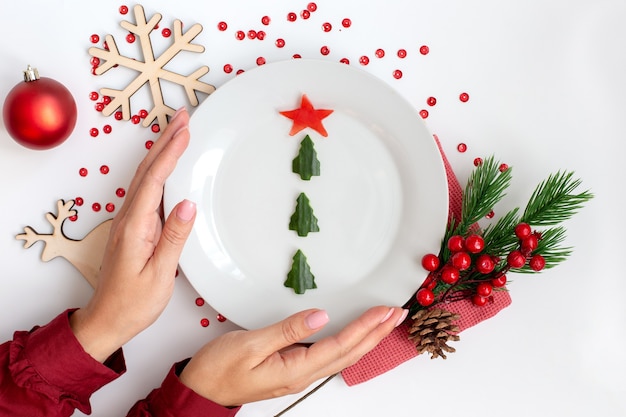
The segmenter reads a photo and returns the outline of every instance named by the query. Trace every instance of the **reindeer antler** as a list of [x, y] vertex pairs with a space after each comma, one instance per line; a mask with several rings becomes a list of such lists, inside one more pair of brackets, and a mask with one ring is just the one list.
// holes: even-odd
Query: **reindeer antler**
[[51, 240], [60, 238], [67, 239], [63, 234], [62, 227], [63, 222], [68, 218], [76, 215], [76, 211], [71, 208], [74, 206], [74, 201], [70, 200], [66, 202], [62, 200], [57, 200], [57, 213], [56, 217], [53, 213], [48, 212], [45, 217], [53, 227], [53, 232], [50, 234], [39, 234], [36, 230], [29, 226], [24, 227], [24, 233], [16, 235], [16, 239], [25, 241], [24, 248], [30, 248], [35, 242], [42, 241], [47, 245]]

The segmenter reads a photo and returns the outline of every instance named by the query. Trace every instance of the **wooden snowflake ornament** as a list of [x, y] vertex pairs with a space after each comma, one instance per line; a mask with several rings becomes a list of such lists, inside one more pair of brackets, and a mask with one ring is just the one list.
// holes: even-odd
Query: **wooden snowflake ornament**
[[121, 109], [123, 120], [129, 120], [131, 116], [131, 97], [145, 85], [149, 86], [154, 105], [142, 123], [143, 127], [148, 127], [156, 120], [162, 129], [168, 125], [168, 117], [172, 117], [176, 110], [166, 104], [162, 93], [161, 80], [169, 81], [184, 88], [190, 104], [195, 107], [199, 104], [197, 92], [210, 94], [215, 91], [215, 87], [198, 79], [209, 72], [208, 66], [202, 66], [189, 75], [182, 75], [164, 68], [176, 55], [183, 51], [201, 53], [205, 51], [203, 46], [191, 43], [196, 36], [203, 30], [201, 24], [193, 24], [185, 33], [182, 29], [182, 23], [179, 19], [174, 21], [172, 34], [173, 42], [161, 55], [155, 58], [150, 35], [161, 20], [162, 16], [157, 13], [147, 20], [142, 5], [136, 5], [133, 9], [136, 22], [122, 21], [120, 26], [137, 37], [142, 50], [143, 60], [123, 56], [120, 52], [112, 35], [105, 35], [105, 49], [95, 47], [89, 48], [89, 54], [99, 59], [100, 63], [95, 69], [95, 74], [100, 75], [113, 68], [119, 66], [134, 70], [138, 73], [131, 83], [122, 90], [103, 88], [100, 91], [102, 95], [111, 97], [110, 103], [105, 106], [102, 112], [106, 117], [114, 113], [117, 109]]

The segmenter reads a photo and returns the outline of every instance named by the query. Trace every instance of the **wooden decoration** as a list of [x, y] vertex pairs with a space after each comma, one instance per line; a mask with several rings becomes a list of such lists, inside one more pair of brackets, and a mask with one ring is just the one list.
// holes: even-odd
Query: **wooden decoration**
[[57, 205], [57, 215], [46, 213], [46, 219], [53, 227], [53, 232], [49, 234], [43, 234], [39, 233], [29, 226], [24, 227], [24, 233], [16, 235], [16, 239], [25, 241], [24, 247], [29, 248], [38, 241], [44, 242], [44, 246], [41, 258], [45, 263], [57, 257], [62, 257], [71, 263], [83, 276], [91, 286], [95, 288], [111, 226], [112, 219], [107, 220], [97, 226], [92, 230], [81, 240], [75, 240], [68, 237], [63, 233], [63, 222], [72, 216], [76, 215], [76, 211], [72, 209], [74, 205], [73, 199], [68, 201], [58, 200]]
[[207, 66], [202, 66], [191, 74], [186, 76], [168, 70], [163, 67], [182, 51], [201, 53], [205, 50], [203, 46], [190, 43], [203, 29], [200, 24], [194, 24], [186, 32], [182, 31], [182, 23], [179, 19], [174, 21], [172, 33], [173, 42], [160, 56], [155, 58], [150, 37], [151, 32], [156, 28], [162, 17], [158, 12], [147, 21], [142, 5], [136, 5], [133, 9], [136, 22], [123, 21], [119, 24], [123, 29], [127, 30], [134, 39], [140, 43], [143, 57], [143, 61], [121, 55], [112, 35], [105, 35], [105, 49], [95, 47], [89, 48], [89, 54], [101, 61], [94, 69], [94, 73], [99, 76], [112, 68], [119, 66], [131, 69], [139, 73], [136, 77], [123, 91], [104, 87], [100, 91], [103, 96], [107, 96], [112, 99], [104, 108], [102, 112], [105, 116], [110, 116], [120, 107], [123, 120], [129, 120], [131, 116], [130, 98], [145, 85], [149, 86], [154, 105], [143, 121], [142, 125], [147, 128], [155, 119], [162, 130], [168, 125], [168, 117], [172, 117], [176, 110], [166, 104], [164, 100], [161, 88], [161, 79], [183, 86], [191, 105], [195, 107], [200, 103], [196, 95], [197, 91], [209, 94], [216, 90], [214, 86], [203, 82], [198, 79], [210, 71]]

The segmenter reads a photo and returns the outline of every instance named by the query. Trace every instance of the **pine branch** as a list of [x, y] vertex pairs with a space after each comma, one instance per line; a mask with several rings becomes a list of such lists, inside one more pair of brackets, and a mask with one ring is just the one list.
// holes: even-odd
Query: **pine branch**
[[575, 189], [581, 184], [581, 179], [573, 179], [573, 172], [559, 172], [551, 175], [537, 186], [530, 199], [522, 216], [521, 221], [536, 226], [554, 226], [572, 217], [583, 205], [586, 202], [593, 198], [593, 194], [587, 190], [578, 194], [574, 194]]
[[511, 178], [511, 169], [509, 168], [501, 172], [497, 163], [492, 155], [473, 171], [466, 186], [463, 197], [462, 218], [456, 229], [456, 233], [461, 234], [465, 234], [470, 227], [488, 214], [499, 201], [506, 195], [505, 192], [509, 185]]
[[483, 236], [485, 243], [485, 252], [497, 257], [505, 257], [519, 241], [513, 232], [516, 225], [520, 222], [518, 214], [520, 208], [514, 208], [498, 220], [495, 224], [491, 224], [485, 228]]

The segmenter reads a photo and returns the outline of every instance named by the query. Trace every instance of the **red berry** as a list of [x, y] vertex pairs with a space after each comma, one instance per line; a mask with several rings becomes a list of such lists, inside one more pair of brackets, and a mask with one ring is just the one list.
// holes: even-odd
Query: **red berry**
[[483, 297], [487, 297], [491, 294], [493, 289], [492, 285], [486, 282], [482, 282], [478, 284], [477, 289], [477, 294]]
[[422, 288], [416, 293], [416, 298], [419, 304], [423, 306], [428, 306], [434, 302], [435, 297], [433, 291], [430, 290], [426, 288]]
[[447, 246], [450, 251], [455, 252], [459, 252], [463, 250], [464, 248], [464, 239], [459, 235], [454, 235], [449, 238], [449, 239], [447, 243]]
[[524, 251], [531, 252], [537, 248], [538, 244], [538, 237], [533, 234], [532, 234], [522, 240], [521, 245], [521, 249]]
[[437, 284], [437, 280], [434, 275], [430, 274], [429, 274], [420, 287], [421, 288], [426, 288], [430, 290], [433, 290]]
[[480, 252], [484, 249], [484, 239], [480, 235], [472, 234], [465, 239], [465, 245], [466, 250], [472, 253], [476, 254]]
[[532, 257], [529, 262], [529, 266], [535, 271], [540, 271], [544, 268], [546, 263], [545, 258], [541, 255], [537, 254], [533, 256]]
[[475, 294], [472, 298], [471, 300], [474, 305], [479, 306], [483, 306], [487, 303], [488, 299], [477, 294]]
[[522, 253], [518, 250], [513, 250], [507, 257], [507, 263], [510, 267], [515, 268], [519, 268], [523, 267], [526, 261], [526, 259]]
[[461, 271], [468, 269], [471, 265], [471, 259], [468, 253], [464, 252], [458, 252], [453, 255], [451, 259], [452, 265]]
[[456, 283], [459, 279], [460, 277], [460, 273], [458, 269], [452, 266], [444, 266], [446, 267], [442, 268], [441, 275], [441, 279], [444, 283], [452, 285]]
[[495, 264], [491, 256], [484, 254], [486, 255], [480, 255], [476, 260], [476, 267], [477, 271], [483, 274], [487, 274], [492, 272], [495, 268]]
[[526, 223], [519, 223], [515, 228], [515, 233], [517, 237], [521, 240], [531, 235], [531, 226]]
[[506, 276], [507, 275], [500, 275], [499, 277], [492, 279], [492, 281], [491, 282], [494, 287], [499, 288], [503, 287], [505, 286], [507, 281]]
[[438, 269], [440, 262], [438, 256], [434, 254], [426, 254], [422, 259], [422, 265], [425, 270], [432, 272]]

